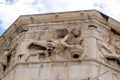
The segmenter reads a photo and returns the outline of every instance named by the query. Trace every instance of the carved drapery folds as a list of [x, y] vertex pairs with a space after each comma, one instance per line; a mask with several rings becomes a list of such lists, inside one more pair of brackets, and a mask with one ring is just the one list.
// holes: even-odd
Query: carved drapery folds
[[116, 63], [120, 65], [120, 36], [111, 32], [109, 35], [109, 41], [110, 42], [106, 43], [102, 41], [99, 41], [98, 43], [98, 47], [101, 52], [103, 55], [105, 59], [110, 60], [116, 62], [118, 62]]
[[86, 11], [78, 11], [58, 13], [43, 14], [37, 15], [25, 15], [19, 17], [10, 27], [0, 38], [0, 80], [108, 80], [118, 80], [120, 77], [120, 29], [120, 23], [113, 19], [106, 16], [98, 11], [94, 10], [88, 10]]
[[[72, 28], [71, 31], [69, 31], [65, 28], [60, 28], [62, 29], [58, 29], [54, 30], [54, 32], [53, 37], [52, 37], [48, 40], [34, 40], [28, 44], [27, 45], [28, 47], [26, 48], [30, 50], [29, 51], [27, 54], [25, 54], [26, 57], [25, 58], [26, 62], [30, 56], [36, 55], [37, 56], [38, 54], [40, 59], [42, 55], [44, 58], [44, 59], [52, 56], [53, 55], [64, 55], [64, 54], [67, 50], [67, 53], [72, 53], [70, 54], [71, 56], [71, 57], [76, 59], [80, 57], [80, 56], [83, 51], [83, 47], [81, 46], [82, 40], [81, 33], [80, 29]], [[54, 59], [55, 61], [55, 58]]]
[[[83, 55], [85, 58], [87, 54], [87, 60], [89, 57], [89, 55], [93, 54], [91, 53], [88, 55], [89, 52], [85, 51], [88, 53], [84, 54], [85, 48], [86, 50], [88, 46], [87, 46], [85, 41], [89, 41], [87, 40], [85, 40], [89, 37], [95, 38], [93, 34], [93, 37], [91, 32], [91, 35], [90, 36], [86, 36], [82, 35], [84, 32], [82, 34], [82, 28], [77, 26], [75, 27], [70, 26], [69, 28], [62, 27], [58, 28], [48, 28], [44, 30], [33, 31], [33, 32], [28, 30], [28, 32], [25, 31], [24, 35], [24, 39], [23, 41], [18, 43], [18, 42], [14, 44], [14, 45], [11, 49], [7, 51], [3, 51], [4, 53], [3, 57], [1, 59], [0, 70], [3, 72], [9, 67], [13, 65], [18, 62], [24, 62], [37, 61], [41, 62], [48, 61], [73, 60], [79, 60], [83, 59]], [[94, 45], [98, 45], [98, 49], [102, 54], [105, 59], [112, 59], [116, 60], [119, 65], [120, 63], [120, 36], [113, 33], [110, 33], [109, 36], [109, 42], [107, 39], [107, 41], [98, 40], [98, 43]], [[6, 62], [2, 62], [5, 61], [6, 59]], [[92, 29], [90, 30], [92, 31]], [[85, 33], [87, 33], [86, 31]], [[88, 45], [90, 45], [89, 43]], [[92, 47], [91, 49], [93, 49]], [[93, 55], [95, 55], [94, 53]], [[50, 35], [47, 35], [48, 34]], [[108, 41], [108, 44], [107, 42]]]
[[81, 32], [80, 28], [76, 29], [78, 28], [72, 28], [68, 34], [60, 41], [61, 44], [67, 48], [70, 48], [70, 53], [72, 53], [72, 57], [76, 59], [77, 57], [78, 59], [83, 51], [83, 47], [81, 46], [82, 42]]
[[[83, 52], [83, 48], [82, 43], [83, 39], [81, 33], [81, 28], [79, 27], [73, 27], [69, 28], [59, 28], [51, 30], [43, 30], [36, 32], [38, 31], [32, 33], [32, 31], [26, 30], [25, 31], [24, 35], [21, 35], [22, 33], [22, 31], [19, 35], [23, 36], [24, 37], [22, 41], [20, 42], [17, 41], [16, 44], [14, 39], [14, 44], [12, 48], [11, 49], [7, 51], [2, 51], [5, 53], [2, 56], [0, 63], [1, 63], [0, 66], [1, 66], [0, 69], [2, 72], [2, 73], [9, 67], [13, 65], [18, 62], [24, 62], [33, 61], [35, 60], [31, 58], [37, 58], [38, 61], [54, 61], [59, 60], [80, 59]], [[48, 38], [46, 34], [50, 34], [48, 36]], [[19, 38], [16, 39], [19, 40]], [[42, 35], [43, 34], [45, 35]]]

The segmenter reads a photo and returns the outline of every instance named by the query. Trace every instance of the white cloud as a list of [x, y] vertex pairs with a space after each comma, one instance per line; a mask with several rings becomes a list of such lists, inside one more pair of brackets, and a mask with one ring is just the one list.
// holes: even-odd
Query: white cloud
[[36, 4], [34, 7], [33, 4], [35, 1], [33, 0], [29, 0], [29, 2], [25, 0], [17, 0], [16, 2], [10, 5], [11, 4], [7, 4], [7, 2], [0, 2], [3, 4], [0, 4], [0, 18], [2, 21], [3, 22], [2, 25], [3, 28], [6, 29], [21, 15], [30, 14], [36, 14], [40, 12], [36, 9], [38, 8], [42, 8], [41, 9], [42, 12], [43, 5], [42, 4], [38, 4], [40, 5], [36, 7]]
[[73, 11], [78, 10], [95, 9], [100, 10], [102, 12], [120, 21], [120, 13], [119, 9], [120, 5], [119, 6], [120, 0], [0, 0], [0, 20], [2, 20], [2, 24], [1, 24], [2, 26], [1, 27], [5, 29], [7, 29], [20, 15], [31, 14], [36, 14], [46, 12], [54, 12]]
[[[96, 6], [97, 8], [98, 9], [104, 13], [120, 21], [120, 13], [119, 9], [120, 7], [119, 2], [120, 4], [120, 0], [95, 0], [95, 4], [98, 4], [98, 6]], [[103, 5], [103, 9], [102, 7]], [[101, 6], [100, 7], [100, 5], [101, 5]]]

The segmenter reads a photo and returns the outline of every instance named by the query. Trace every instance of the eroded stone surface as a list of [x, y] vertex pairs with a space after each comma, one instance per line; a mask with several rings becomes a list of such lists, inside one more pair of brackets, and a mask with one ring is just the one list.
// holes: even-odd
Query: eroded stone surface
[[[47, 18], [43, 15], [37, 16], [42, 18], [41, 22], [38, 21], [35, 15], [32, 20], [30, 15], [30, 21], [25, 17], [24, 20], [26, 20], [26, 24], [22, 25], [20, 23], [16, 22], [15, 22], [17, 26], [21, 26], [16, 30], [14, 32], [13, 26], [15, 26], [15, 23], [8, 31], [8, 32], [12, 30], [12, 28], [14, 33], [13, 33], [7, 37], [7, 32], [0, 38], [1, 42], [0, 43], [0, 77], [1, 80], [116, 80], [120, 79], [120, 35], [119, 30], [116, 29], [119, 28], [115, 26], [115, 28], [111, 27], [113, 25], [109, 23], [111, 21], [118, 25], [117, 22], [116, 22], [107, 16], [107, 17], [101, 13], [91, 10], [92, 11], [87, 11], [79, 12], [78, 16], [78, 12], [61, 13], [56, 16], [55, 14], [51, 14], [45, 15], [48, 17]], [[36, 19], [33, 23], [29, 22], [33, 20]], [[96, 16], [98, 17], [93, 17]]]

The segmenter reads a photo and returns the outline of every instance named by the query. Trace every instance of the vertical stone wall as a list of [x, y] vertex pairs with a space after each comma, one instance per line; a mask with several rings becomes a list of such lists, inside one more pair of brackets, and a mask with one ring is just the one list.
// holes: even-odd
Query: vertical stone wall
[[1, 54], [2, 52], [1, 57], [0, 72], [1, 80], [116, 80], [120, 79], [120, 74], [119, 76], [120, 70], [119, 71], [120, 65], [120, 44], [120, 35], [113, 29], [106, 27], [99, 23], [92, 21], [83, 21], [85, 22], [75, 21], [69, 22], [65, 21], [67, 22], [54, 23], [40, 24], [31, 24], [23, 26], [16, 31], [11, 37], [2, 47]]

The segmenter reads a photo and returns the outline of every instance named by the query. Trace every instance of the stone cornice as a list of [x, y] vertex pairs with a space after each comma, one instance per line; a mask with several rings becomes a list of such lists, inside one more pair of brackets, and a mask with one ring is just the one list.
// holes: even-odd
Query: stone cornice
[[17, 31], [17, 29], [24, 25], [30, 24], [34, 24], [49, 23], [55, 23], [60, 22], [73, 21], [80, 20], [78, 21], [85, 20], [93, 20], [93, 19], [107, 26], [108, 26], [113, 29], [117, 32], [120, 33], [120, 22], [119, 22], [108, 16], [107, 16], [104, 14], [96, 10], [84, 10], [80, 11], [74, 11], [64, 12], [52, 13], [42, 14], [26, 15], [21, 15], [4, 33], [0, 38], [0, 46], [8, 39], [9, 39], [11, 35]]

